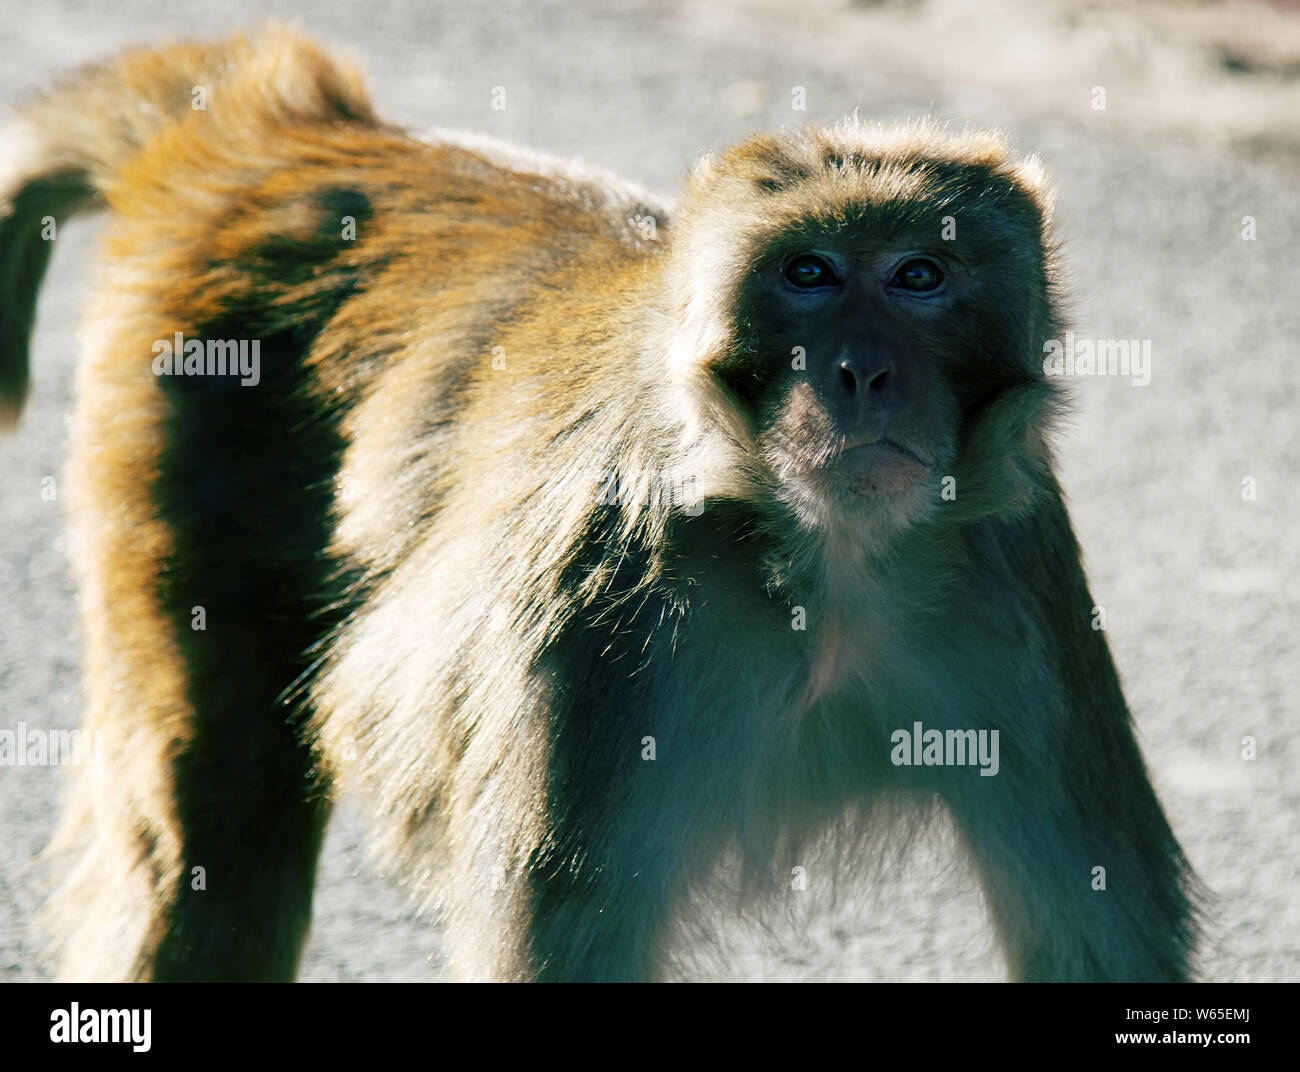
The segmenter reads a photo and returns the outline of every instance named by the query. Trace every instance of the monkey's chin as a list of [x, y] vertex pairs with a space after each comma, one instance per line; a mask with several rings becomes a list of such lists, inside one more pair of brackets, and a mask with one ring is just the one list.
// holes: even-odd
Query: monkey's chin
[[854, 447], [841, 454], [828, 465], [829, 473], [848, 491], [869, 496], [902, 494], [924, 482], [930, 474], [930, 468], [908, 449], [890, 441], [884, 439]]
[[841, 547], [847, 541], [871, 553], [885, 553], [899, 535], [935, 516], [938, 499], [935, 470], [907, 449], [886, 441], [878, 441], [849, 449], [821, 465], [806, 469], [786, 481], [782, 498], [808, 528], [836, 536]]

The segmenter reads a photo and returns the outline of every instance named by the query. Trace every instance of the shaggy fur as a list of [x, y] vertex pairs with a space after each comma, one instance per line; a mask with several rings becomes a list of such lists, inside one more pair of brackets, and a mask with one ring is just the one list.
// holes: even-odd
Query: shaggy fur
[[[81, 367], [71, 475], [75, 544], [89, 644], [87, 728], [104, 730], [105, 762], [82, 772], [56, 845], [71, 858], [53, 913], [67, 979], [285, 979], [293, 976], [309, 921], [316, 855], [334, 791], [355, 782], [369, 798], [379, 839], [422, 896], [444, 905], [454, 967], [468, 979], [638, 979], [663, 973], [672, 932], [721, 858], [743, 860], [742, 894], [775, 893], [827, 832], [850, 863], [884, 811], [944, 804], [972, 849], [1013, 976], [1025, 979], [1185, 979], [1194, 936], [1187, 867], [1149, 786], [1103, 634], [1090, 628], [1091, 603], [1045, 441], [1055, 395], [1041, 375], [1041, 343], [1059, 330], [1046, 194], [1036, 164], [1013, 162], [995, 136], [851, 125], [754, 138], [693, 172], [677, 219], [646, 193], [608, 176], [477, 139], [411, 136], [376, 119], [354, 71], [294, 35], [272, 29], [257, 40], [136, 52], [82, 74], [24, 110], [0, 143], [0, 400], [14, 417], [26, 388], [26, 342], [48, 249], [40, 221], [104, 202], [113, 212]], [[786, 471], [827, 451], [791, 413], [740, 406], [727, 378], [763, 349], [747, 280], [756, 262], [826, 236], [934, 234], [946, 214], [961, 220], [956, 251], [976, 263], [977, 295], [942, 334], [955, 416], [938, 447], [960, 491], [954, 504], [927, 497], [862, 517]], [[1001, 773], [891, 765], [890, 731], [912, 725], [1001, 730]], [[152, 373], [154, 343], [184, 337], [260, 341], [260, 383]], [[690, 493], [640, 494], [646, 474], [664, 476]], [[207, 87], [207, 110], [190, 108], [192, 86]], [[1092, 867], [1107, 868], [1108, 890], [1091, 888]]]

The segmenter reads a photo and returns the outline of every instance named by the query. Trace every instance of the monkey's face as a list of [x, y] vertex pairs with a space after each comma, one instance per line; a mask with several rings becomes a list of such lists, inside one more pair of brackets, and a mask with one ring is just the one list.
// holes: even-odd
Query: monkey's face
[[737, 397], [753, 411], [761, 454], [791, 504], [819, 516], [826, 510], [915, 521], [934, 508], [941, 474], [948, 472], [956, 448], [959, 402], [944, 366], [953, 321], [972, 282], [962, 263], [950, 253], [904, 243], [822, 237], [784, 244], [755, 266], [742, 302], [750, 345], [740, 359], [717, 370]]
[[1046, 464], [1042, 432], [1052, 393], [1042, 374], [1042, 344], [1056, 329], [1047, 220], [1050, 203], [1034, 164], [1013, 165], [995, 139], [947, 136], [928, 126], [891, 133], [853, 126], [754, 138], [693, 175], [673, 246], [684, 341], [671, 352], [670, 367], [679, 378], [698, 371], [694, 396], [702, 425], [722, 428], [720, 454], [794, 513], [802, 526], [874, 539], [937, 517], [966, 520], [1023, 508]]

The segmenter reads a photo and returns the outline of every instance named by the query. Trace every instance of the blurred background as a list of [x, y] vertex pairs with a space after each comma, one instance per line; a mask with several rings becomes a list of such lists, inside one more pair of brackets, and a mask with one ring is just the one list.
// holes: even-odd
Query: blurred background
[[[843, 117], [901, 121], [924, 114], [1007, 131], [1018, 151], [1039, 153], [1054, 177], [1074, 326], [1080, 337], [1152, 340], [1151, 384], [1101, 376], [1076, 381], [1074, 411], [1058, 442], [1063, 482], [1154, 781], [1193, 865], [1218, 898], [1201, 962], [1204, 980], [1272, 981], [1300, 979], [1300, 430], [1300, 12], [1298, 3], [1063, 0], [737, 0], [625, 2], [247, 2], [0, 0], [0, 112], [73, 66], [131, 46], [252, 28], [269, 17], [293, 22], [360, 61], [382, 114], [418, 129], [441, 125], [489, 133], [616, 170], [672, 198], [695, 157], [759, 130]], [[60, 503], [42, 498], [42, 479], [63, 474], [78, 326], [98, 224], [76, 220], [61, 235], [38, 312], [30, 402], [18, 433], [0, 442], [0, 728], [75, 729], [81, 714], [81, 644]], [[724, 916], [686, 973], [695, 979], [996, 981], [1005, 977], [976, 886], [941, 827], [908, 854], [881, 886], [765, 930]], [[320, 870], [314, 927], [301, 974], [307, 980], [437, 980], [447, 973], [437, 928], [413, 917], [400, 884], [369, 860], [359, 802], [345, 799], [332, 826]], [[63, 778], [59, 768], [0, 766], [0, 979], [49, 978], [33, 916], [43, 895], [36, 859], [54, 824]], [[496, 86], [506, 87], [506, 110], [490, 107]], [[1242, 759], [1244, 737], [1255, 739], [1255, 759]]]

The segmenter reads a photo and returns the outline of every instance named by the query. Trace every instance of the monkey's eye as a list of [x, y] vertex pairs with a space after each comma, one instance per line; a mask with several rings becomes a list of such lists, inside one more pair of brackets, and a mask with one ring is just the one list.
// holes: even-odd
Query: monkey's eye
[[784, 278], [792, 285], [801, 289], [811, 289], [835, 285], [838, 281], [831, 264], [822, 258], [811, 254], [805, 254], [794, 257], [785, 265]]
[[898, 268], [889, 285], [904, 290], [917, 293], [934, 291], [943, 283], [944, 274], [937, 264], [926, 258], [912, 258]]

